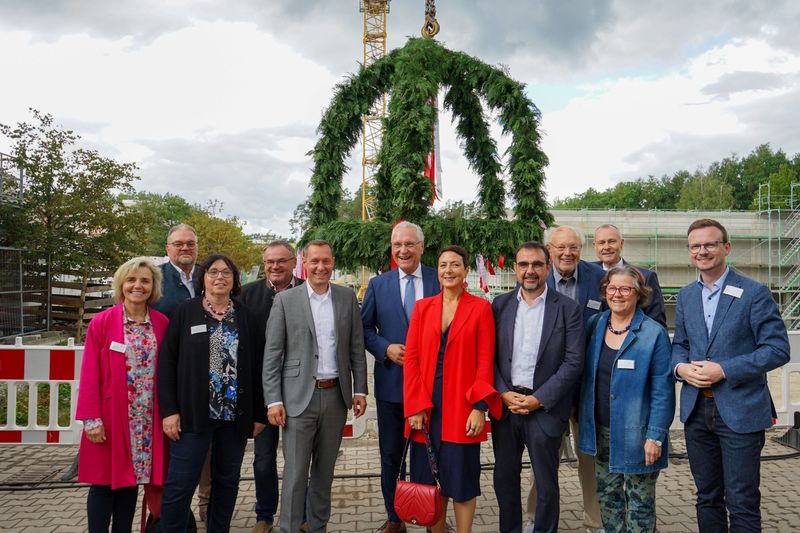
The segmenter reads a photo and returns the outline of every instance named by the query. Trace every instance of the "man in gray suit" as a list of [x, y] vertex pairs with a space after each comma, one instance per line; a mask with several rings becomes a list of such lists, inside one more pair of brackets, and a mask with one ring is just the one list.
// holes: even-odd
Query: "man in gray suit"
[[329, 283], [335, 261], [330, 243], [316, 239], [305, 246], [303, 262], [308, 274], [306, 284], [278, 293], [275, 297], [267, 325], [263, 369], [263, 383], [269, 423], [283, 428], [284, 467], [280, 519], [280, 532], [295, 533], [300, 529], [307, 492], [309, 532], [324, 532], [330, 516], [330, 496], [335, 464], [349, 408], [353, 407], [355, 418], [363, 415], [366, 409], [367, 373], [362, 323], [355, 294], [352, 290]]

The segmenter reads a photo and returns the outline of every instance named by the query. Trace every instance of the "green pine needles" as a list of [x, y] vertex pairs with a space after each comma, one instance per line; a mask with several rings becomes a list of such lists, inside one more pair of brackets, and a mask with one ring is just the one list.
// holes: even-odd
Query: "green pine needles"
[[[501, 254], [510, 257], [520, 242], [541, 237], [539, 219], [549, 224], [552, 220], [543, 192], [544, 174], [547, 158], [541, 149], [538, 128], [540, 112], [524, 93], [524, 85], [512, 79], [504, 72], [464, 53], [450, 51], [434, 40], [417, 38], [338, 85], [333, 99], [318, 128], [320, 138], [312, 152], [314, 167], [311, 183], [313, 191], [309, 199], [312, 226], [302, 239], [323, 238], [332, 243], [337, 257], [337, 266], [349, 270], [364, 265], [376, 270], [389, 266], [390, 225], [401, 218], [421, 224], [426, 235], [427, 264], [434, 263], [436, 250], [449, 244], [460, 244], [472, 253], [480, 253], [494, 260]], [[438, 112], [428, 103], [442, 88], [444, 92], [444, 106], [453, 112], [456, 129], [471, 169], [479, 175], [477, 217], [468, 219], [442, 219], [430, 215], [432, 189], [429, 179], [424, 176], [424, 158], [433, 148], [433, 131]], [[390, 96], [375, 183], [376, 220], [370, 221], [337, 220], [337, 207], [342, 197], [342, 178], [346, 170], [345, 159], [359, 140], [363, 124], [361, 119], [384, 92]], [[507, 155], [514, 220], [506, 219], [506, 189], [501, 177], [502, 165], [481, 102], [497, 115], [504, 134], [510, 134], [512, 139]]]

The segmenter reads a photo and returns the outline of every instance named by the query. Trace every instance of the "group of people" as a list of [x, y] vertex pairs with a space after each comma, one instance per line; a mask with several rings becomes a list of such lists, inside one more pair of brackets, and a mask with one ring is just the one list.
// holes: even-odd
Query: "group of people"
[[[366, 411], [367, 379], [366, 349], [375, 358], [374, 383], [381, 465], [381, 487], [387, 515], [378, 533], [405, 532], [393, 500], [408, 438], [412, 441], [409, 474], [415, 483], [439, 482], [445, 509], [452, 499], [456, 532], [470, 532], [480, 491], [480, 446], [491, 429], [494, 458], [494, 485], [502, 532], [557, 531], [560, 510], [558, 468], [568, 432], [575, 439], [587, 531], [655, 531], [655, 491], [659, 471], [667, 466], [670, 427], [675, 413], [675, 380], [681, 382], [681, 413], [691, 471], [697, 488], [697, 519], [700, 532], [760, 531], [759, 456], [774, 413], [765, 374], [790, 360], [786, 330], [768, 288], [732, 270], [725, 262], [731, 248], [726, 230], [717, 220], [699, 219], [687, 229], [687, 250], [699, 277], [679, 291], [672, 344], [667, 333], [663, 298], [655, 272], [628, 264], [621, 256], [624, 240], [618, 228], [607, 223], [594, 232], [595, 264], [580, 259], [584, 240], [579, 231], [566, 225], [546, 231], [545, 242], [520, 243], [513, 260], [517, 287], [489, 302], [464, 290], [471, 258], [455, 244], [440, 250], [435, 268], [420, 264], [425, 244], [422, 228], [404, 220], [391, 230], [391, 256], [398, 267], [371, 279], [360, 308], [353, 290], [330, 283], [335, 264], [334, 249], [325, 241], [311, 241], [304, 247], [305, 284], [292, 275], [296, 257], [291, 244], [276, 240], [263, 250], [266, 278], [240, 287], [238, 268], [225, 256], [213, 255], [197, 266], [197, 234], [185, 224], [171, 229], [167, 243], [168, 262], [159, 269], [143, 257], [126, 262], [113, 277], [118, 305], [94, 317], [86, 336], [77, 417], [84, 421], [78, 479], [91, 484], [87, 502], [90, 531], [107, 531], [113, 516], [114, 531], [130, 530], [140, 484], [166, 531], [185, 531], [196, 486], [208, 531], [227, 531], [233, 513], [246, 440], [255, 437], [256, 533], [271, 531], [278, 506], [277, 443], [282, 427], [284, 464], [280, 503], [280, 532], [325, 531], [330, 516], [333, 473], [349, 408], [357, 418]], [[527, 450], [533, 474], [524, 521], [521, 497], [522, 455]], [[441, 533], [451, 529], [444, 518], [429, 531]]]

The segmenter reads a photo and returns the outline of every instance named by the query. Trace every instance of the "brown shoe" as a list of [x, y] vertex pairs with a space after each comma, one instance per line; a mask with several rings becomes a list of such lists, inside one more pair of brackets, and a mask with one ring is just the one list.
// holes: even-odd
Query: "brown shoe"
[[258, 521], [252, 530], [252, 533], [269, 533], [273, 531], [273, 524], [265, 521]]
[[405, 523], [401, 522], [392, 522], [387, 520], [382, 526], [375, 531], [375, 533], [406, 533], [406, 527]]
[[307, 533], [309, 530], [309, 525], [307, 521], [305, 521], [301, 523], [300, 527], [300, 531], [303, 533]]

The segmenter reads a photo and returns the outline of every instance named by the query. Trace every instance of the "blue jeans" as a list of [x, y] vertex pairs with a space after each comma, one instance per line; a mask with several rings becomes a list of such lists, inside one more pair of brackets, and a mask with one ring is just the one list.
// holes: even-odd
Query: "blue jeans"
[[225, 422], [211, 421], [211, 430], [195, 433], [182, 433], [179, 440], [171, 443], [169, 468], [165, 484], [162, 505], [161, 523], [163, 531], [182, 531], [186, 530], [192, 496], [198, 483], [209, 447], [211, 447], [211, 475], [212, 483], [208, 509], [207, 528], [208, 533], [224, 532], [228, 531], [236, 501], [241, 467], [247, 439], [236, 431], [235, 422]]
[[685, 437], [690, 466], [697, 489], [697, 521], [701, 533], [725, 533], [729, 531], [726, 509], [730, 516], [730, 532], [761, 532], [760, 497], [760, 456], [765, 440], [764, 430], [752, 433], [734, 433], [724, 422], [719, 414], [714, 399], [700, 396], [692, 413], [685, 424]]
[[253, 468], [254, 472], [256, 501], [255, 505], [256, 519], [260, 522], [273, 523], [278, 504], [277, 448], [279, 439], [279, 428], [271, 424], [267, 424], [265, 429], [254, 439], [254, 455]]

